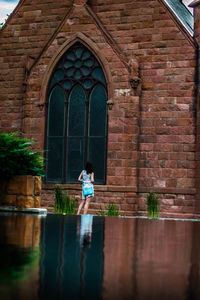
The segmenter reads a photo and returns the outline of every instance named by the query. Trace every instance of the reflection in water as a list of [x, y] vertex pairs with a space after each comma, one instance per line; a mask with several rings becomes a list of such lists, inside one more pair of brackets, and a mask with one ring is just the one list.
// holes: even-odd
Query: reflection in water
[[[104, 218], [83, 218], [79, 216], [68, 216], [48, 215], [43, 224], [42, 252], [41, 261], [41, 271], [40, 296], [41, 299], [45, 297], [49, 299], [100, 299], [103, 270], [103, 262]], [[89, 237], [92, 227], [94, 228], [92, 234], [91, 243]]]
[[104, 260], [103, 290], [103, 299], [130, 299], [135, 295], [134, 276], [135, 273], [134, 266], [136, 251], [135, 235], [137, 222], [136, 219], [129, 219], [107, 218], [105, 219]]
[[156, 300], [165, 299], [174, 299], [178, 300], [191, 299], [200, 299], [200, 290], [199, 286], [200, 280], [200, 242], [199, 238], [200, 226], [199, 222], [174, 221], [170, 220], [127, 219], [119, 219], [115, 221], [115, 226], [112, 226], [112, 220], [107, 218], [105, 221], [105, 237], [104, 262], [103, 299], [110, 299], [114, 297], [114, 299], [152, 299]]
[[7, 214], [0, 214], [0, 255], [1, 259], [0, 268], [0, 299], [28, 299], [30, 291], [31, 289], [32, 297], [37, 298], [39, 274], [39, 259], [40, 251], [39, 253], [40, 230], [40, 218], [31, 216]]
[[89, 245], [91, 243], [92, 231], [93, 216], [91, 215], [81, 215], [80, 233], [80, 243], [81, 247], [85, 247], [85, 245]]
[[156, 300], [171, 299], [181, 300], [200, 299], [200, 241], [199, 237], [200, 227], [200, 222], [195, 222], [164, 220], [154, 220], [127, 218], [84, 216], [73, 216], [49, 215], [41, 219], [36, 216], [1, 214], [0, 219], [1, 223], [0, 232], [0, 251], [1, 255], [0, 274], [0, 299], [39, 299], [121, 299], [152, 299]]
[[80, 235], [80, 245], [81, 249], [80, 260], [80, 291], [79, 296], [81, 300], [84, 296], [84, 290], [86, 283], [85, 279], [86, 263], [86, 256], [87, 248], [90, 247], [91, 243], [92, 234], [92, 230], [93, 216], [91, 215], [81, 215], [80, 231], [79, 229], [78, 232]]

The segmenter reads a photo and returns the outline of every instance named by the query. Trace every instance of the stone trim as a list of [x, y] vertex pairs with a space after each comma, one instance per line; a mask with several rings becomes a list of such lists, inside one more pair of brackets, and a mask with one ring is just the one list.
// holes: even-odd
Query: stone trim
[[102, 33], [104, 37], [107, 41], [110, 46], [111, 46], [113, 50], [117, 55], [121, 61], [127, 69], [129, 71], [130, 71], [130, 67], [129, 66], [127, 57], [125, 55], [118, 46], [116, 42], [112, 36], [109, 33], [103, 25], [98, 17], [91, 8], [87, 5], [86, 4], [86, 9], [89, 14], [95, 22], [95, 23]]
[[104, 71], [108, 86], [108, 97], [109, 99], [114, 97], [114, 92], [111, 84], [112, 82], [112, 76], [107, 62], [104, 56], [102, 55], [100, 50], [95, 43], [94, 43], [87, 37], [82, 33], [77, 33], [70, 39], [69, 39], [61, 45], [59, 49], [56, 53], [52, 58], [45, 72], [41, 86], [41, 90], [40, 97], [42, 103], [46, 98], [46, 94], [47, 84], [52, 74], [54, 68], [57, 63], [62, 56], [67, 50], [69, 48], [76, 42], [79, 41], [85, 45], [97, 58], [101, 65]]
[[[67, 40], [64, 44], [60, 46], [59, 50], [56, 53], [52, 58], [46, 70], [45, 71], [41, 85], [40, 95], [39, 100], [40, 98], [40, 105], [45, 105], [46, 103], [46, 95], [48, 84], [48, 82], [52, 74], [54, 68], [57, 63], [62, 56], [67, 50], [69, 48], [76, 42], [79, 41], [87, 47], [96, 57], [100, 63], [105, 75], [107, 83], [108, 95], [108, 99], [114, 99], [114, 93], [112, 81], [112, 75], [108, 64], [105, 57], [102, 55], [100, 49], [87, 37], [82, 33], [76, 33], [72, 38]], [[44, 119], [42, 129], [43, 135], [45, 138], [45, 129], [46, 107], [44, 110]], [[43, 140], [43, 144], [46, 141], [44, 140]], [[108, 109], [108, 115], [110, 111]], [[44, 144], [43, 146], [44, 149]]]
[[175, 23], [178, 27], [180, 30], [184, 35], [193, 47], [193, 48], [197, 48], [197, 43], [194, 39], [188, 32], [184, 27], [181, 22], [177, 19], [176, 15], [174, 14], [163, 0], [158, 0], [159, 3], [166, 8], [171, 16]]
[[20, 208], [14, 207], [0, 206], [0, 211], [5, 212], [26, 213], [34, 214], [45, 215], [47, 214], [47, 209], [43, 208]]
[[72, 7], [74, 6], [70, 7], [66, 14], [64, 16], [62, 20], [50, 38], [47, 42], [38, 56], [35, 60], [30, 69], [29, 74], [30, 74], [32, 70], [38, 62], [42, 56], [43, 54], [48, 48], [52, 42], [55, 38], [60, 29], [63, 25], [65, 21], [69, 14], [73, 11], [74, 7]]
[[[95, 185], [95, 191], [110, 192], [128, 192], [143, 193], [147, 193], [150, 191], [160, 194], [180, 194], [195, 195], [196, 191], [195, 189], [181, 188], [155, 188], [139, 187], [137, 190], [137, 187], [127, 186], [121, 186], [101, 185]], [[81, 184], [59, 184], [61, 185], [63, 189], [72, 190], [81, 190], [82, 188]], [[43, 184], [42, 186], [42, 190], [53, 190], [56, 184]]]
[[188, 6], [193, 8], [199, 5], [200, 5], [200, 0], [193, 0]]
[[87, 2], [89, 0], [73, 0], [73, 6], [77, 7], [82, 6], [84, 6]]
[[15, 176], [11, 178], [7, 183], [6, 181], [6, 185], [3, 191], [3, 195], [1, 201], [4, 206], [8, 206], [20, 208], [38, 208], [40, 207], [41, 197], [41, 177], [39, 176], [25, 175], [18, 175], [20, 176]]
[[13, 11], [8, 17], [6, 21], [0, 31], [0, 36], [3, 31], [5, 27], [6, 28], [7, 25], [15, 14], [16, 14], [18, 10], [23, 4], [26, 0], [20, 0], [19, 2]]

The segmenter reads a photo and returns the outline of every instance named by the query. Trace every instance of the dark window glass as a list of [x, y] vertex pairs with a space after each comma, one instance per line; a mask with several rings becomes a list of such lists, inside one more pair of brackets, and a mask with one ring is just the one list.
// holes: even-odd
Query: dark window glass
[[[105, 136], [106, 134], [106, 127], [107, 129], [106, 119], [107, 103], [106, 105], [107, 94], [105, 89], [102, 85], [98, 84], [100, 85], [95, 86], [93, 90], [92, 90], [90, 102], [90, 128], [89, 135], [92, 136]], [[104, 122], [101, 121], [104, 120]]]
[[46, 177], [47, 175], [47, 181], [58, 182], [62, 182], [63, 180], [63, 153], [64, 139], [61, 137], [50, 137], [48, 138], [47, 149], [48, 149], [47, 154], [47, 172]]
[[105, 183], [107, 136], [107, 91], [106, 80], [102, 69], [98, 61], [92, 53], [81, 43], [77, 42], [63, 55], [57, 64], [52, 75], [49, 85], [47, 102], [48, 106], [47, 133], [46, 145], [47, 151], [47, 165], [46, 179], [50, 182], [64, 182], [69, 183], [77, 182], [77, 178], [80, 172], [84, 167], [86, 160], [90, 160], [95, 166], [95, 182], [101, 184]]
[[85, 142], [85, 138], [80, 136], [81, 137], [68, 137], [67, 140], [67, 165], [66, 172], [67, 182], [69, 182], [73, 183], [73, 182], [77, 183], [77, 180], [79, 175], [81, 171], [84, 167], [84, 162]]
[[80, 85], [76, 85], [73, 89], [69, 97], [69, 101], [68, 120], [68, 136], [83, 136], [85, 131], [85, 127], [86, 101], [86, 96], [84, 90]]
[[88, 154], [89, 161], [92, 161], [95, 169], [95, 183], [100, 184], [104, 183], [105, 181], [106, 153], [106, 138], [104, 137], [89, 137], [88, 149], [89, 155]]
[[52, 91], [50, 95], [49, 104], [49, 113], [48, 132], [48, 136], [63, 136], [64, 130], [64, 109], [65, 103], [64, 105], [65, 100], [65, 96], [64, 91], [61, 87], [57, 86], [52, 90]]
[[98, 80], [99, 80], [103, 83], [105, 84], [106, 82], [105, 83], [105, 78], [103, 72], [101, 68], [95, 68], [92, 73], [92, 76]]
[[65, 81], [64, 84], [64, 88], [67, 90], [71, 88], [72, 87], [72, 83], [69, 81]]

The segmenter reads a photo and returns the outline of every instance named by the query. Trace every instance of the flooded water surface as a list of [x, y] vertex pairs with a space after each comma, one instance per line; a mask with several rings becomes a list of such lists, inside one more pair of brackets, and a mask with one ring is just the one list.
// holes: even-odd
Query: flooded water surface
[[1, 256], [0, 269], [0, 300], [12, 299], [16, 300], [21, 299], [112, 299], [143, 299], [174, 299], [179, 300], [200, 299], [200, 222], [190, 221], [160, 220], [153, 220], [137, 218], [127, 218], [87, 216], [66, 216], [49, 214], [45, 217], [21, 214], [0, 214], [0, 252]]

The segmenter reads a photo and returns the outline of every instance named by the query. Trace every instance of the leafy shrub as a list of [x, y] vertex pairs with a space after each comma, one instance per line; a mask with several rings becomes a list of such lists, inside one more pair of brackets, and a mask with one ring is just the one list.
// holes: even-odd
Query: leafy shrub
[[159, 208], [158, 197], [154, 192], [150, 192], [148, 193], [147, 194], [147, 207], [148, 215], [151, 219], [153, 217], [158, 218], [159, 216]]
[[41, 151], [34, 152], [32, 149], [33, 139], [29, 139], [21, 138], [17, 132], [13, 133], [0, 133], [0, 178], [7, 179], [17, 175], [35, 175], [44, 176], [43, 159], [41, 155]]
[[56, 185], [54, 191], [54, 199], [55, 203], [54, 208], [55, 212], [61, 214], [70, 214], [68, 215], [76, 214], [77, 200], [78, 199], [73, 198], [69, 198], [71, 197], [67, 194], [65, 195], [64, 196], [61, 189], [59, 185]]

